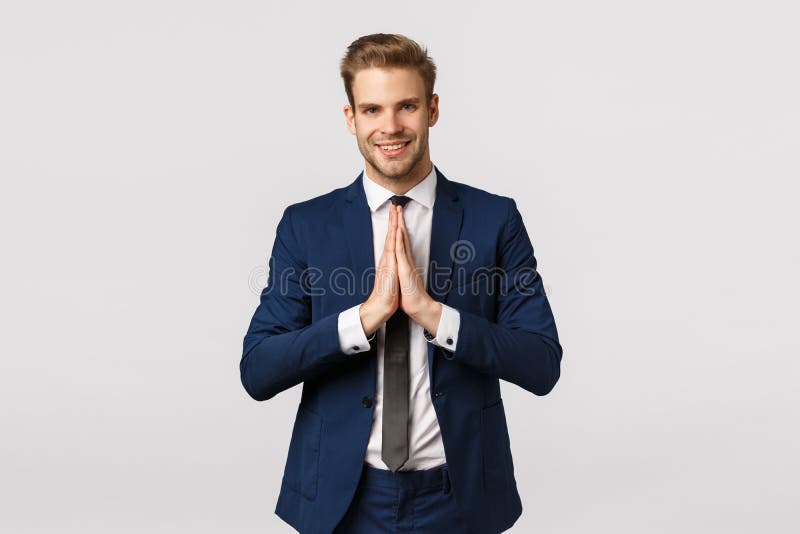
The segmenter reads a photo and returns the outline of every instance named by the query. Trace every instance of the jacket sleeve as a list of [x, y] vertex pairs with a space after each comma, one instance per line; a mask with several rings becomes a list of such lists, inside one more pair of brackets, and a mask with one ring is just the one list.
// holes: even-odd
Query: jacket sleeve
[[495, 292], [498, 305], [496, 323], [480, 315], [460, 310], [460, 325], [455, 351], [444, 353], [446, 359], [453, 359], [492, 376], [514, 383], [537, 395], [547, 395], [559, 380], [562, 351], [553, 315], [545, 293], [542, 281], [536, 270], [537, 265], [532, 246], [515, 202], [510, 198], [509, 209], [499, 248], [497, 286], [490, 286]]
[[307, 270], [292, 225], [292, 206], [285, 210], [277, 228], [271, 256], [267, 284], [260, 295], [260, 303], [253, 316], [243, 342], [243, 353], [240, 363], [241, 382], [249, 395], [256, 400], [267, 400], [280, 392], [308, 379], [318, 376], [333, 365], [350, 357], [340, 351], [338, 328], [338, 312], [312, 322], [310, 290], [306, 281]]

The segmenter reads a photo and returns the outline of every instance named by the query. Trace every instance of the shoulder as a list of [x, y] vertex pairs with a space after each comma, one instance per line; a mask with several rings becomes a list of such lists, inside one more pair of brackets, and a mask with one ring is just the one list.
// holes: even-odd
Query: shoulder
[[288, 205], [285, 209], [285, 213], [295, 216], [301, 217], [305, 215], [314, 214], [318, 215], [326, 211], [339, 202], [344, 197], [345, 187], [341, 187], [320, 195]]
[[299, 201], [291, 204], [286, 207], [281, 218], [281, 223], [293, 226], [309, 224], [324, 224], [329, 217], [335, 217], [339, 213], [340, 203], [344, 200], [347, 189], [347, 185], [305, 200]]
[[513, 218], [513, 215], [516, 210], [516, 203], [514, 199], [508, 196], [497, 194], [471, 185], [447, 179], [452, 191], [458, 196], [459, 203], [460, 201], [466, 210], [480, 210], [481, 216], [488, 219], [504, 221]]

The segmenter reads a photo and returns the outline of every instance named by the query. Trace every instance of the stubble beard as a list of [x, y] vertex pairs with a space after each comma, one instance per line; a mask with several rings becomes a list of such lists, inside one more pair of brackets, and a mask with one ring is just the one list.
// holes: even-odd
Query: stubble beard
[[400, 182], [407, 178], [420, 162], [424, 155], [428, 137], [427, 130], [418, 139], [419, 143], [411, 143], [408, 148], [413, 146], [417, 147], [416, 151], [410, 154], [406, 164], [398, 166], [396, 162], [391, 162], [387, 165], [384, 160], [378, 159], [381, 157], [374, 154], [375, 144], [359, 143], [360, 150], [365, 160], [383, 176], [388, 180]]

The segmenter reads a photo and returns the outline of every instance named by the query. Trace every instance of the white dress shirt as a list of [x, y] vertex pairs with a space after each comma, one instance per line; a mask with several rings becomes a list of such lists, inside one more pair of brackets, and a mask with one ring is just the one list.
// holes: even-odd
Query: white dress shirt
[[[409, 458], [400, 471], [428, 469], [443, 464], [446, 460], [437, 417], [431, 400], [427, 341], [423, 333], [423, 327], [409, 317]], [[416, 267], [421, 272], [426, 287], [437, 176], [433, 164], [431, 172], [418, 184], [404, 194], [411, 199], [402, 209]], [[385, 332], [386, 326], [384, 322], [373, 335], [377, 335], [377, 370], [372, 427], [365, 458], [367, 464], [382, 469], [389, 469], [381, 458], [382, 438], [382, 408]], [[390, 197], [396, 194], [368, 178], [364, 169], [362, 180], [371, 215], [375, 265], [377, 266], [382, 253], [388, 228]], [[340, 313], [338, 320], [340, 350], [348, 355], [369, 350], [369, 340], [366, 336], [360, 321], [359, 304]], [[456, 346], [460, 320], [459, 311], [444, 304], [436, 335], [430, 342], [447, 350]], [[449, 337], [451, 344], [445, 343]]]

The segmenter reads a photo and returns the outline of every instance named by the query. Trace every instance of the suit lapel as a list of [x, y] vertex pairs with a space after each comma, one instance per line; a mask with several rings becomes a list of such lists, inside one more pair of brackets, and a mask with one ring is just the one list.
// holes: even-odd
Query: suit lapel
[[[453, 263], [451, 248], [455, 242], [459, 240], [463, 216], [463, 209], [457, 193], [451, 182], [436, 168], [437, 178], [436, 193], [432, 219], [432, 228], [427, 281], [428, 292], [434, 300], [445, 303], [448, 293], [452, 289]], [[342, 212], [342, 221], [356, 283], [356, 290], [351, 299], [351, 306], [368, 299], [374, 285], [375, 266], [371, 215], [362, 183], [362, 172], [345, 190], [345, 203]], [[428, 358], [430, 385], [433, 389], [433, 357], [435, 345], [428, 343]], [[370, 358], [371, 368], [374, 374], [374, 358]]]
[[431, 241], [427, 281], [428, 292], [434, 300], [444, 303], [452, 286], [453, 264], [451, 249], [454, 243], [459, 239], [463, 214], [463, 210], [457, 194], [451, 184], [437, 168], [437, 174], [436, 197], [433, 209]]
[[[451, 183], [437, 168], [437, 181], [432, 220], [432, 227], [427, 282], [428, 291], [433, 299], [444, 303], [452, 286], [453, 262], [450, 249], [459, 238], [460, 234], [463, 212], [458, 196]], [[356, 298], [367, 299], [374, 284], [362, 284], [361, 279], [366, 270], [373, 274], [375, 267], [371, 213], [367, 203], [362, 181], [362, 172], [345, 190], [345, 205], [342, 211], [342, 220], [357, 285]]]
[[[448, 294], [452, 287], [453, 269], [452, 246], [460, 237], [463, 214], [463, 209], [452, 183], [436, 168], [437, 175], [436, 194], [433, 210], [431, 239], [427, 281], [428, 292], [433, 299], [444, 304]], [[428, 366], [431, 391], [434, 391], [434, 353], [435, 345], [428, 343]]]
[[[342, 221], [348, 247], [350, 251], [351, 265], [355, 278], [355, 293], [352, 297], [352, 306], [367, 299], [374, 285], [374, 271], [375, 267], [371, 213], [369, 208], [361, 179], [363, 172], [345, 189], [345, 205], [342, 211]], [[370, 279], [372, 283], [367, 283]]]

